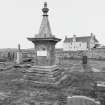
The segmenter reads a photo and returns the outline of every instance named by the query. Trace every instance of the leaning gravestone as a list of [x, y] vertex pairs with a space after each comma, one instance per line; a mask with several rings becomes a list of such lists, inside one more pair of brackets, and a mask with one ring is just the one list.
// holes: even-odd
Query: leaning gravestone
[[73, 97], [68, 97], [68, 105], [100, 105], [100, 103], [95, 101], [94, 99], [84, 96], [71, 96]]

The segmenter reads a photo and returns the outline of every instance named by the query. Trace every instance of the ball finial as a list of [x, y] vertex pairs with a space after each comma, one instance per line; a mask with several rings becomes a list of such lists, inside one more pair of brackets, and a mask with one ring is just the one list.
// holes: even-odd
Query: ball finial
[[49, 10], [47, 7], [47, 2], [44, 2], [44, 6], [43, 10], [42, 8], [43, 16], [49, 16], [47, 14]]

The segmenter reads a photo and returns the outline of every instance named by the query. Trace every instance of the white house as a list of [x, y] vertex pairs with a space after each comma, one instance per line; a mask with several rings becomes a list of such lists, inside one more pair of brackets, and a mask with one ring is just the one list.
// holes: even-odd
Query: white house
[[63, 50], [66, 51], [79, 51], [88, 50], [95, 47], [96, 45], [97, 43], [98, 45], [98, 40], [96, 38], [94, 34], [93, 36], [92, 32], [90, 36], [76, 37], [76, 35], [72, 35], [74, 36], [71, 38], [65, 37], [63, 44]]

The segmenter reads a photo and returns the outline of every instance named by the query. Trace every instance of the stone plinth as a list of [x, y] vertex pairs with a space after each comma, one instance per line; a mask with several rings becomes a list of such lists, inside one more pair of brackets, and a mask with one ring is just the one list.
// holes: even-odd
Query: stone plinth
[[37, 83], [37, 82], [43, 84], [55, 84], [59, 82], [63, 75], [63, 71], [62, 68], [61, 70], [59, 66], [55, 65], [51, 66], [33, 66], [28, 70], [27, 71], [28, 74], [27, 75], [28, 80], [31, 80]]

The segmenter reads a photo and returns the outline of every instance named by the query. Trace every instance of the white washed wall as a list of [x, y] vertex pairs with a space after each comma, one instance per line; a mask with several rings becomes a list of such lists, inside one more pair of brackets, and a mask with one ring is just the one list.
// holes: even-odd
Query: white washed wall
[[66, 51], [74, 51], [83, 50], [87, 50], [87, 43], [85, 42], [74, 42], [70, 43], [66, 42], [68, 43], [63, 43], [63, 50]]

